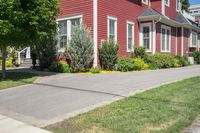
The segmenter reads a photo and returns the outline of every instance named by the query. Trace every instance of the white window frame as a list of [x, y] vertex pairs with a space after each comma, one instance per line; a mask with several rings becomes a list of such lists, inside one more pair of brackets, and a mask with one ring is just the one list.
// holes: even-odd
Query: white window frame
[[150, 29], [150, 37], [149, 38], [151, 39], [149, 40], [150, 42], [149, 46], [150, 44], [150, 49], [146, 49], [146, 52], [152, 52], [152, 23], [142, 23], [144, 24], [140, 24], [140, 46], [144, 47], [143, 40], [143, 27], [149, 27]]
[[[68, 40], [66, 41], [70, 41], [71, 39], [71, 20], [76, 19], [80, 19], [80, 25], [82, 25], [82, 23], [83, 15], [78, 15], [76, 16], [72, 16], [60, 18], [55, 21], [57, 21], [57, 25], [60, 21], [66, 21], [67, 23], [67, 38]], [[60, 52], [64, 51], [64, 48], [60, 48], [59, 43], [61, 42], [58, 41], [57, 45], [60, 50], [58, 51], [62, 51]]]
[[181, 0], [176, 0], [176, 11], [179, 12], [181, 11]]
[[[134, 39], [135, 35], [134, 30], [135, 28], [134, 27], [135, 23], [130, 21], [127, 21], [127, 52], [130, 52], [134, 50]], [[129, 49], [129, 45], [128, 47], [129, 43], [128, 45], [129, 41], [129, 25], [132, 25], [132, 49]]]
[[[161, 51], [161, 52], [170, 53], [171, 51], [171, 27], [170, 27], [163, 25], [161, 27], [161, 37], [160, 42], [161, 40], [161, 47], [160, 45]], [[165, 36], [164, 34], [165, 38], [165, 46], [164, 44], [165, 49], [163, 50], [162, 46], [163, 46], [162, 42], [163, 44], [162, 40], [163, 34], [162, 33], [162, 29], [165, 29]], [[169, 50], [167, 50], [167, 30], [169, 30]]]
[[143, 0], [142, 1], [142, 3], [146, 5], [148, 5], [149, 0], [146, 0], [146, 2]]
[[115, 21], [114, 25], [116, 26], [114, 26], [115, 30], [114, 33], [115, 31], [115, 36], [114, 41], [117, 42], [117, 34], [118, 36], [117, 29], [117, 18], [115, 17], [108, 16], [107, 19], [107, 28], [108, 26], [107, 31], [107, 37], [109, 40], [110, 36], [110, 23], [109, 25], [110, 21], [111, 20]]
[[165, 0], [165, 6], [171, 7], [170, 6], [170, 0], [167, 0], [169, 2], [167, 3], [166, 4], [166, 0]]
[[[190, 43], [190, 47], [193, 48], [197, 48], [199, 44], [197, 43], [199, 42], [198, 39], [198, 33], [194, 31], [190, 31], [190, 40], [189, 38]], [[196, 45], [193, 45], [193, 33], [197, 34], [196, 35]]]

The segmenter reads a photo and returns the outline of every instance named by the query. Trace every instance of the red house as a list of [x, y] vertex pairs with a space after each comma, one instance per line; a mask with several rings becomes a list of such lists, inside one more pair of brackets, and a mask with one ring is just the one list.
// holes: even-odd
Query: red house
[[126, 56], [137, 47], [142, 46], [146, 48], [148, 53], [153, 53], [158, 52], [171, 54], [178, 55], [187, 55], [191, 52], [195, 50], [199, 50], [200, 46], [200, 39], [199, 35], [200, 31], [200, 28], [197, 23], [192, 20], [181, 12], [181, 0], [60, 0], [61, 13], [59, 15], [57, 20], [59, 25], [59, 41], [58, 45], [61, 50], [67, 46], [67, 42], [70, 40], [72, 30], [74, 26], [82, 24], [85, 25], [91, 29], [91, 36], [93, 37], [94, 47], [94, 66], [97, 66], [98, 62], [98, 48], [104, 40], [111, 39], [117, 42], [119, 46], [119, 56]]

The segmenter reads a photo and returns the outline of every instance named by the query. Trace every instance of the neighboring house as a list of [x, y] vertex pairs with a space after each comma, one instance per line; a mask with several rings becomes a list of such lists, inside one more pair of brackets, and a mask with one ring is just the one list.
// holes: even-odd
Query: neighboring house
[[200, 23], [200, 4], [195, 4], [197, 5], [191, 5], [189, 8], [190, 11], [192, 16], [194, 16], [196, 18], [196, 22]]
[[191, 52], [195, 50], [199, 50], [200, 45], [199, 40], [200, 27], [192, 20], [188, 18], [181, 13], [181, 4], [180, 0], [61, 0], [60, 4], [61, 10], [57, 20], [59, 25], [59, 35], [60, 39], [58, 44], [60, 49], [66, 47], [68, 41], [71, 37], [71, 33], [73, 30], [73, 26], [79, 25], [81, 24], [85, 25], [91, 29], [91, 36], [93, 37], [94, 47], [94, 66], [98, 65], [98, 47], [100, 47], [102, 42], [108, 39], [112, 39], [112, 40], [117, 42], [119, 46], [119, 56], [128, 56], [133, 49], [136, 47], [142, 46], [146, 48], [147, 52], [152, 53], [158, 52], [176, 55], [187, 55]]

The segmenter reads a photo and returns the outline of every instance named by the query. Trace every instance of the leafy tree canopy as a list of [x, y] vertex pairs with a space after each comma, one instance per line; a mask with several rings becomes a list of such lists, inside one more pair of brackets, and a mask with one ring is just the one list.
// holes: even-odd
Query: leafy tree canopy
[[190, 5], [189, 0], [182, 0], [182, 10], [186, 10], [185, 11], [189, 12], [189, 9]]
[[11, 46], [9, 45], [19, 46], [27, 44], [29, 45], [33, 43], [38, 43], [36, 42], [49, 34], [47, 33], [53, 33], [51, 32], [55, 31], [56, 25], [56, 15], [58, 12], [58, 0], [0, 0], [0, 45]]

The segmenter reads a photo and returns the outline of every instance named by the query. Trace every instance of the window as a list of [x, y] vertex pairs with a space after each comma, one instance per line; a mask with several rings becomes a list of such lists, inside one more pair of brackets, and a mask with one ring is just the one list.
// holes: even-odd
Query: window
[[171, 28], [166, 26], [162, 26], [161, 29], [161, 52], [170, 52], [171, 50], [170, 51], [171, 47]]
[[190, 46], [193, 47], [197, 47], [198, 39], [197, 33], [193, 31], [191, 33]]
[[180, 0], [176, 0], [176, 10], [179, 12], [181, 9], [181, 1]]
[[127, 22], [127, 52], [133, 51], [134, 41], [134, 23], [130, 22]]
[[148, 5], [148, 0], [142, 0], [142, 3]]
[[70, 17], [56, 20], [58, 21], [58, 48], [61, 49], [68, 47], [68, 40], [70, 40], [72, 33], [73, 35], [74, 28], [81, 25], [81, 20], [82, 16], [73, 16], [75, 17]]
[[152, 33], [151, 28], [152, 24], [150, 23], [144, 23], [146, 24], [141, 24], [140, 35], [140, 45], [145, 48], [146, 48], [147, 52], [153, 52], [151, 51], [152, 49], [151, 50], [151, 46], [152, 48], [151, 43], [152, 45], [151, 40]]
[[58, 25], [59, 29], [58, 36], [59, 47], [61, 48], [65, 48], [66, 45], [67, 47], [67, 21], [60, 21]]
[[165, 5], [169, 7], [170, 5], [170, 0], [165, 0]]
[[117, 42], [117, 19], [112, 17], [108, 17], [108, 38], [113, 41]]

